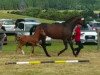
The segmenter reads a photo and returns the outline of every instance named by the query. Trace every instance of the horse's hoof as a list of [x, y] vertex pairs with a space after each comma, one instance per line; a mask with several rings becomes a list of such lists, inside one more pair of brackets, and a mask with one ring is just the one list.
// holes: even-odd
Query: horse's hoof
[[74, 56], [76, 57], [79, 56], [75, 54]]
[[58, 53], [58, 57], [60, 54], [62, 53]]
[[58, 56], [60, 55], [59, 53]]
[[46, 56], [50, 57], [52, 56], [48, 55]]

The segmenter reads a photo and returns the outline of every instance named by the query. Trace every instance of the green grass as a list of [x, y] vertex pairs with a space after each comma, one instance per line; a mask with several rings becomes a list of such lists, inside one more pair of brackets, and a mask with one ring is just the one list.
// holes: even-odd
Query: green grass
[[[57, 56], [57, 53], [64, 47], [61, 41], [54, 41], [52, 42], [52, 46], [48, 46], [47, 49], [49, 53], [52, 56], [50, 57], [46, 57], [46, 56], [42, 48], [36, 47], [35, 46], [35, 50], [34, 54], [31, 54], [31, 47], [26, 47], [24, 46], [23, 50], [24, 49], [26, 54], [24, 55], [17, 53], [15, 52], [17, 44], [15, 42], [14, 36], [8, 36], [8, 44], [3, 46], [3, 52], [0, 52], [0, 75], [100, 75], [100, 51], [98, 50], [97, 49], [97, 45], [84, 45], [84, 49], [82, 49], [79, 56], [78, 57], [74, 57], [72, 54], [72, 52], [69, 46], [68, 45], [68, 49], [63, 53], [59, 56]], [[70, 63], [54, 64], [43, 64], [27, 65], [5, 65], [6, 62], [13, 61], [11, 62], [16, 61], [33, 61], [40, 60], [38, 61], [49, 60], [67, 60], [69, 59], [88, 59], [91, 61], [88, 63]], [[4, 13], [0, 13], [0, 18], [11, 18], [15, 19], [18, 18], [22, 18], [26, 16], [15, 15]], [[49, 22], [50, 24], [51, 20], [50, 19], [50, 23], [49, 20], [39, 19], [40, 20], [44, 20], [41, 22]], [[76, 46], [75, 44], [74, 46]]]
[[[51, 46], [47, 46], [48, 50], [48, 51], [53, 52], [57, 52], [62, 49], [64, 48], [64, 46], [62, 42], [63, 41], [55, 40], [57, 41], [52, 41], [52, 45]], [[3, 49], [6, 51], [11, 51], [16, 50], [16, 47], [17, 45], [15, 41], [15, 37], [13, 36], [8, 36], [8, 44], [6, 45], [4, 45]], [[99, 51], [97, 49], [97, 45], [84, 45], [84, 49], [81, 51], [92, 52]], [[31, 50], [32, 49], [28, 46], [29, 47], [24, 46], [24, 49], [28, 50], [27, 49]], [[70, 52], [71, 50], [68, 44], [68, 50], [66, 50]], [[35, 47], [37, 49], [40, 51], [39, 49], [41, 49], [43, 48]], [[75, 48], [77, 45], [74, 45]]]
[[[98, 47], [95, 45], [86, 45], [85, 44], [84, 49], [82, 49], [79, 56], [78, 57], [74, 57], [72, 54], [72, 52], [70, 48], [70, 46], [67, 51], [66, 51], [62, 54], [59, 56], [57, 56], [57, 53], [64, 47], [61, 41], [54, 41], [52, 42], [52, 46], [48, 46], [47, 48], [49, 53], [51, 56], [52, 57], [46, 57], [46, 56], [42, 48], [36, 47], [35, 46], [35, 51], [33, 55], [29, 53], [31, 53], [31, 48], [29, 47], [24, 47], [25, 51], [26, 54], [24, 55], [20, 54], [15, 52], [16, 47], [16, 43], [14, 43], [14, 37], [12, 36], [8, 36], [8, 41], [12, 41], [13, 43], [10, 42], [6, 45], [4, 45], [3, 50], [2, 54], [1, 52], [0, 55], [0, 75], [100, 75], [100, 51], [95, 49]], [[18, 61], [33, 61], [40, 60], [38, 61], [53, 60], [69, 60], [72, 59], [87, 59], [91, 61], [88, 63], [66, 63], [56, 64], [52, 63], [44, 64], [25, 65], [5, 65], [5, 63], [11, 61], [9, 62], [13, 61], [11, 62]]]

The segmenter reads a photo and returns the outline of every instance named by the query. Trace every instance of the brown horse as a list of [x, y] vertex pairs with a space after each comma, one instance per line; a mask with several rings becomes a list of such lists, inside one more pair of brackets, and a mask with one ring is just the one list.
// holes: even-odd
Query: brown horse
[[76, 16], [74, 17], [73, 17], [62, 23], [53, 23], [51, 24], [43, 23], [38, 26], [41, 27], [44, 31], [46, 35], [45, 37], [44, 35], [41, 39], [42, 41], [41, 47], [42, 46], [44, 50], [46, 55], [49, 56], [50, 56], [47, 51], [46, 48], [46, 37], [47, 35], [48, 36], [54, 39], [58, 39], [63, 40], [63, 41], [65, 48], [58, 53], [59, 56], [62, 52], [63, 53], [68, 47], [67, 44], [68, 42], [72, 50], [74, 56], [77, 56], [78, 54], [75, 54], [78, 53], [78, 52], [75, 53], [74, 48], [73, 49], [73, 44], [71, 39], [74, 27], [78, 24], [79, 24], [83, 25], [83, 21], [84, 22], [82, 17]]
[[45, 36], [44, 30], [42, 28], [38, 27], [37, 29], [36, 27], [36, 30], [34, 34], [34, 35], [29, 36], [31, 35], [28, 36], [24, 35], [17, 37], [18, 44], [17, 49], [18, 50], [16, 51], [21, 50], [22, 54], [25, 54], [23, 50], [22, 49], [23, 46], [28, 44], [32, 46], [33, 48], [32, 53], [34, 53], [34, 46], [38, 46], [37, 45], [39, 46], [39, 44], [38, 44], [40, 40], [41, 36]]

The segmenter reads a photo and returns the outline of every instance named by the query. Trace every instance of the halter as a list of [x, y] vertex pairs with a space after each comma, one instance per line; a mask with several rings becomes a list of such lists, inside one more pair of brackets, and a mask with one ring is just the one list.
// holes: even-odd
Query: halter
[[81, 20], [84, 20], [84, 18], [81, 18]]

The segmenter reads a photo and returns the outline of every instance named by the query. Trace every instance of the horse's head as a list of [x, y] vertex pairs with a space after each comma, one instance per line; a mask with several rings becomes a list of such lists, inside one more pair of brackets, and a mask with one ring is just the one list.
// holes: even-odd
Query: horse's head
[[85, 21], [83, 17], [80, 17], [76, 18], [75, 24], [76, 23], [77, 24], [84, 25], [84, 21]]
[[72, 21], [76, 22], [73, 24], [77, 24], [75, 25], [79, 24], [83, 26], [85, 21], [83, 17], [77, 17]]
[[72, 17], [67, 20], [63, 23], [65, 27], [66, 26], [70, 28], [71, 28], [72, 31], [75, 27], [75, 26], [79, 24], [79, 25], [84, 26], [85, 21], [83, 17], [79, 16], [76, 16]]
[[72, 17], [65, 21], [66, 24], [69, 24], [74, 25], [72, 24], [76, 25], [79, 24], [83, 26], [85, 21], [83, 17], [79, 16], [75, 16], [73, 17]]

